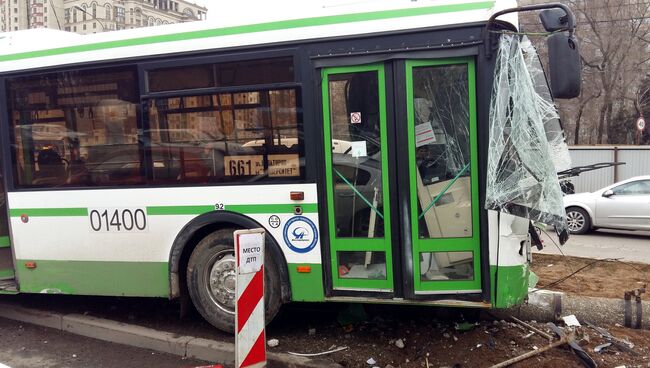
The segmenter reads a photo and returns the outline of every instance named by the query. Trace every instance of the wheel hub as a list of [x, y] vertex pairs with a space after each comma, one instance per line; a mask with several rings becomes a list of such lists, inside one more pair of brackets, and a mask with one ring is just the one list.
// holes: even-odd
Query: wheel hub
[[235, 259], [232, 254], [227, 254], [216, 260], [210, 269], [208, 290], [213, 300], [219, 308], [230, 314], [234, 314], [235, 304], [235, 288], [236, 282]]
[[567, 223], [569, 230], [573, 231], [577, 231], [581, 229], [584, 225], [585, 223], [585, 219], [583, 215], [581, 213], [577, 212], [569, 212], [567, 215]]

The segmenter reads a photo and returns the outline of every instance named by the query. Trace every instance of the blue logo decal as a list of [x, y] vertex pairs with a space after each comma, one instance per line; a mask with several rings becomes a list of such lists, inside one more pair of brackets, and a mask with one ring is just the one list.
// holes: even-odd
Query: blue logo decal
[[301, 240], [303, 240], [307, 232], [308, 231], [304, 228], [302, 227], [298, 227], [294, 229], [292, 233], [294, 237], [294, 239]]
[[318, 241], [318, 232], [316, 226], [309, 218], [302, 216], [294, 216], [285, 223], [283, 234], [284, 240], [287, 246], [292, 250], [298, 253], [307, 253], [313, 249], [314, 249]]

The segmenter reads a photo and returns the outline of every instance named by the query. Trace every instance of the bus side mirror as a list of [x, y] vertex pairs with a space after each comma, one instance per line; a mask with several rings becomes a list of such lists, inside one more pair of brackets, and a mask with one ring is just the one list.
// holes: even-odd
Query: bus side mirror
[[568, 16], [564, 10], [559, 8], [555, 8], [542, 11], [539, 15], [541, 21], [544, 28], [547, 32], [554, 32], [562, 30], [566, 30], [568, 26]]
[[571, 99], [579, 96], [581, 92], [581, 62], [578, 43], [577, 39], [571, 34], [568, 35], [562, 31], [551, 35], [548, 38], [549, 67], [551, 91], [554, 98], [563, 99]]

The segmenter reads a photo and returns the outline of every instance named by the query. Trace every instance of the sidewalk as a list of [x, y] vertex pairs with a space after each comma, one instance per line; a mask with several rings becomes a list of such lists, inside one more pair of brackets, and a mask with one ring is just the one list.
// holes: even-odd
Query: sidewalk
[[[234, 365], [234, 344], [189, 336], [184, 336], [110, 320], [77, 314], [62, 314], [15, 306], [10, 303], [0, 302], [0, 316], [5, 318], [59, 330], [105, 341], [133, 346], [202, 360], [232, 366]], [[268, 353], [269, 367], [310, 368], [319, 368], [332, 367], [332, 363], [286, 354]]]

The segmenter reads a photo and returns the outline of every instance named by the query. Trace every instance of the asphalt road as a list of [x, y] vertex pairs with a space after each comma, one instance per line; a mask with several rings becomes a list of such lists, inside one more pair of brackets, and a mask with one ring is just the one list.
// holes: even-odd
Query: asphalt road
[[544, 250], [540, 252], [535, 249], [535, 252], [547, 254], [563, 254], [573, 256], [589, 258], [615, 258], [627, 261], [646, 263], [650, 263], [650, 231], [630, 231], [608, 230], [599, 230], [583, 235], [571, 235], [569, 241], [558, 249], [558, 246], [553, 241], [557, 242], [557, 238], [551, 229], [548, 233], [552, 236], [552, 241], [546, 234], [542, 234], [542, 238], [545, 246]]
[[56, 330], [13, 321], [0, 317], [0, 363], [7, 365], [12, 368], [57, 368], [61, 367], [78, 368], [95, 367], [118, 368], [141, 367], [171, 368], [204, 366], [208, 363], [195, 360], [186, 359], [173, 355], [117, 344], [109, 343], [98, 340], [83, 337]]

